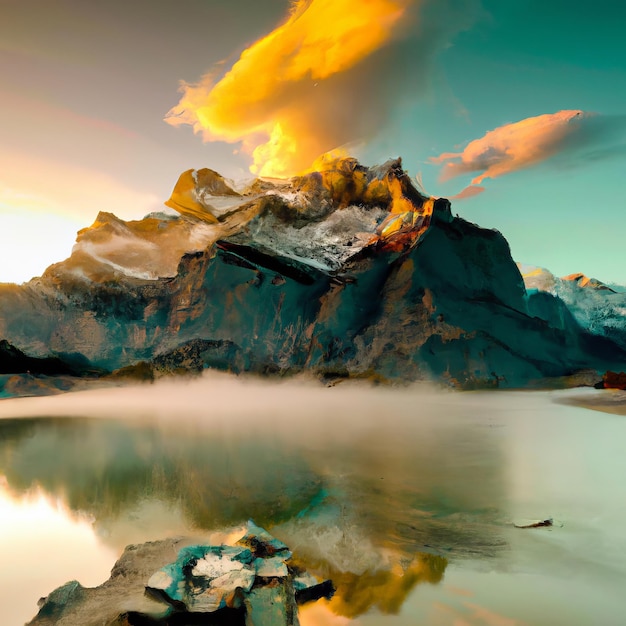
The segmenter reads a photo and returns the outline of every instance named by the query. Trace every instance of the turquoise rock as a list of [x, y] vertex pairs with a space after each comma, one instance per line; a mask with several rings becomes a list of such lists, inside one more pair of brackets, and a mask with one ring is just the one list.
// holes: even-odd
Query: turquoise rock
[[53, 591], [45, 598], [41, 602], [37, 618], [57, 619], [61, 617], [66, 607], [78, 600], [85, 590], [78, 581], [74, 580], [66, 583]]
[[[248, 624], [282, 626], [292, 626], [298, 624], [293, 574], [286, 563], [292, 555], [287, 546], [250, 520], [247, 525], [245, 535], [233, 546], [215, 546], [195, 545], [181, 549], [175, 562], [163, 567], [151, 576], [146, 587], [148, 591], [171, 605], [175, 610], [196, 613], [212, 613], [226, 608], [237, 609], [245, 606]], [[298, 592], [319, 586], [319, 581], [313, 577], [306, 577], [298, 570]]]
[[241, 562], [245, 564], [249, 564], [253, 562], [254, 556], [249, 548], [242, 546], [222, 546], [222, 555], [233, 560]]
[[275, 538], [266, 530], [258, 526], [250, 519], [247, 524], [247, 532], [236, 544], [249, 547], [258, 557], [271, 556], [280, 552], [288, 552], [288, 546], [279, 540]]

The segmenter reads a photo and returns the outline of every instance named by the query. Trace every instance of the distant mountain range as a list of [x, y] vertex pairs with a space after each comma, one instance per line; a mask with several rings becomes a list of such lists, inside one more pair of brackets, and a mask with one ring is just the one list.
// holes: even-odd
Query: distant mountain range
[[324, 169], [287, 180], [257, 179], [238, 187], [210, 169], [183, 172], [164, 211], [128, 223], [109, 213], [100, 213], [93, 225], [80, 231], [71, 258], [49, 267], [43, 275], [23, 285], [0, 285], [0, 337], [30, 358], [56, 358], [76, 372], [94, 374], [121, 369], [150, 377], [173, 371], [199, 371], [206, 367], [284, 376], [307, 371], [327, 379], [355, 377], [386, 381], [438, 380], [460, 388], [536, 385], [581, 371], [626, 368], [626, 294], [579, 274], [559, 279], [543, 269], [517, 267], [503, 235], [452, 216], [449, 201], [425, 196], [413, 186], [399, 159], [368, 169], [350, 157], [328, 162]]
[[573, 274], [560, 278], [556, 277], [546, 269], [520, 266], [527, 291], [530, 304], [529, 312], [541, 316], [541, 306], [535, 306], [544, 296], [539, 294], [548, 294], [562, 301], [578, 325], [594, 335], [610, 339], [623, 349], [626, 349], [626, 289], [617, 285], [605, 284], [596, 279], [587, 277], [580, 273]]

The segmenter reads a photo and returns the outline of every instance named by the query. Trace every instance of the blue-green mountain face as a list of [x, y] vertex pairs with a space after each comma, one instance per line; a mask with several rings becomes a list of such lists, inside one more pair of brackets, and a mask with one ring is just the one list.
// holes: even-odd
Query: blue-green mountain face
[[[328, 163], [324, 169], [285, 181], [257, 180], [240, 189], [211, 170], [185, 171], [166, 204], [173, 210], [128, 223], [103, 212], [91, 227], [80, 231], [72, 256], [24, 286], [0, 286], [0, 337], [32, 357], [58, 356], [71, 362], [111, 370], [146, 362], [149, 373], [198, 370], [211, 367], [238, 372], [289, 374], [307, 371], [324, 376], [364, 377], [387, 381], [440, 380], [465, 389], [480, 386], [519, 386], [588, 369], [622, 369], [626, 363], [626, 331], [618, 326], [603, 333], [570, 308], [584, 301], [585, 287], [571, 281], [563, 293], [578, 290], [567, 303], [553, 290], [527, 291], [505, 239], [499, 232], [483, 229], [451, 214], [448, 200], [424, 197], [411, 183], [398, 159], [370, 169], [347, 157]], [[597, 310], [610, 295], [623, 296], [610, 290], [594, 290], [593, 305]]]

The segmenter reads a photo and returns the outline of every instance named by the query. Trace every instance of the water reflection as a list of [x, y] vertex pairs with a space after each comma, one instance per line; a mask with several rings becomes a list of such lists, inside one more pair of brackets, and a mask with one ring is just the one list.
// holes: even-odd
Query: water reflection
[[117, 551], [100, 543], [94, 533], [88, 516], [72, 513], [60, 502], [56, 501], [38, 489], [19, 495], [10, 490], [4, 478], [0, 476], [0, 560], [2, 567], [0, 574], [0, 623], [7, 626], [22, 624], [33, 616], [37, 609], [36, 600], [71, 578], [80, 578], [85, 585], [97, 585], [107, 578], [111, 565], [117, 557]]
[[[25, 419], [0, 421], [0, 469], [14, 490], [25, 492], [37, 486], [65, 502], [71, 510], [88, 512], [98, 525], [109, 524], [135, 511], [142, 502], [155, 500], [182, 510], [187, 526], [204, 529], [238, 524], [250, 517], [269, 528], [303, 515], [318, 499], [322, 506], [315, 510], [315, 519], [330, 515], [329, 526], [340, 527], [350, 523], [377, 546], [409, 553], [425, 548], [443, 554], [493, 554], [503, 542], [497, 532], [503, 494], [499, 471], [494, 468], [501, 463], [497, 448], [488, 445], [488, 439], [464, 439], [459, 447], [457, 431], [426, 441], [398, 438], [383, 431], [351, 442], [307, 438], [305, 443], [274, 433], [262, 439], [257, 433], [223, 432], [218, 435], [206, 429], [82, 419]], [[471, 455], [463, 454], [463, 447], [473, 450]]]
[[[22, 495], [37, 489], [64, 503], [68, 510], [89, 515], [101, 542], [119, 552], [127, 544], [181, 533], [232, 527], [252, 518], [290, 546], [307, 569], [334, 580], [339, 591], [325, 609], [349, 619], [366, 612], [397, 614], [413, 588], [421, 582], [439, 583], [450, 559], [496, 556], [505, 544], [501, 529], [507, 517], [502, 444], [498, 429], [477, 427], [498, 419], [482, 406], [472, 409], [452, 398], [356, 390], [297, 390], [298, 404], [290, 402], [286, 389], [265, 398], [266, 388], [258, 388], [258, 411], [249, 402], [234, 413], [231, 404], [212, 396], [212, 410], [194, 408], [192, 400], [178, 398], [178, 406], [143, 402], [138, 412], [111, 393], [107, 404], [96, 394], [94, 404], [63, 405], [68, 417], [28, 417], [0, 420], [0, 471], [13, 492]], [[50, 414], [61, 413], [54, 398], [46, 400]]]
[[[1, 524], [15, 516], [10, 532], [1, 532], [0, 623], [12, 626], [35, 614], [35, 599], [74, 576], [86, 584], [101, 583], [125, 544], [239, 523], [252, 516], [292, 547], [308, 569], [332, 576], [342, 588], [333, 600], [302, 607], [301, 626], [343, 626], [354, 623], [353, 613], [364, 611], [356, 622], [362, 626], [432, 624], [485, 626], [623, 624], [626, 491], [624, 487], [626, 422], [623, 418], [551, 403], [554, 393], [455, 394], [355, 388], [312, 389], [296, 385], [258, 385], [232, 379], [202, 380], [188, 386], [166, 385], [0, 402], [0, 419], [0, 430], [0, 473], [7, 476]], [[520, 531], [509, 525], [513, 519], [549, 516], [564, 521], [563, 528]], [[36, 516], [40, 496], [66, 530], [55, 535], [55, 523]], [[15, 609], [28, 597], [29, 609], [17, 620]]]
[[307, 562], [307, 566], [323, 577], [333, 580], [337, 592], [327, 605], [333, 613], [340, 616], [355, 618], [375, 608], [382, 614], [391, 615], [397, 614], [410, 593], [417, 584], [424, 583], [436, 584], [442, 581], [448, 561], [443, 557], [426, 553], [416, 553], [410, 562], [398, 563], [391, 569], [381, 568], [360, 574], [335, 570], [326, 563], [318, 563], [317, 567]]
[[250, 517], [265, 525], [287, 518], [301, 510], [319, 489], [321, 481], [303, 460], [287, 451], [282, 453], [272, 445], [261, 445], [250, 438], [239, 440], [236, 451], [229, 441], [137, 425], [77, 419], [57, 420], [34, 419], [0, 422], [0, 469], [14, 490], [26, 491], [37, 485], [49, 493], [64, 500], [72, 510], [89, 512], [98, 523], [113, 520], [133, 511], [142, 501], [155, 499], [183, 509], [189, 526], [208, 529], [240, 523]]

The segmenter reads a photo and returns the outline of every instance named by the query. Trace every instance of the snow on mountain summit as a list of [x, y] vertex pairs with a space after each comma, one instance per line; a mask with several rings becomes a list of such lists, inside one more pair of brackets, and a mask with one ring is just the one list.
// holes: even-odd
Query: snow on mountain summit
[[626, 348], [626, 293], [616, 291], [597, 279], [588, 277], [581, 273], [575, 273], [559, 278], [543, 268], [518, 264], [526, 287], [532, 297], [532, 292], [543, 292], [548, 293], [560, 299], [580, 326], [591, 333], [606, 337]]

